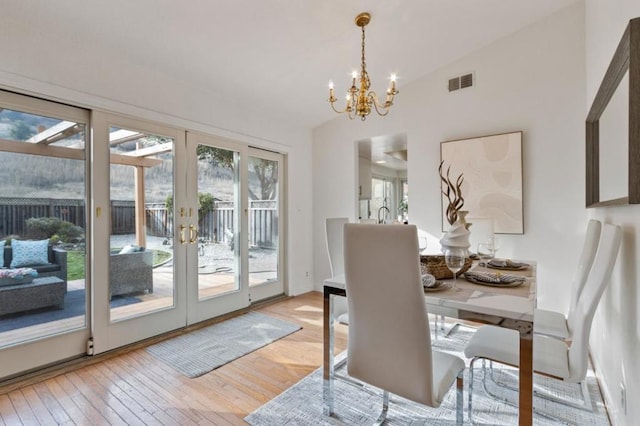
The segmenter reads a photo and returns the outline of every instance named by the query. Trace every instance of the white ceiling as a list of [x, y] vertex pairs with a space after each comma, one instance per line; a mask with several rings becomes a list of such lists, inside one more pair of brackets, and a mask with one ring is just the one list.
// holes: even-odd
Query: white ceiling
[[353, 21], [358, 12], [367, 11], [373, 16], [366, 30], [366, 58], [373, 89], [381, 93], [387, 88], [389, 72], [397, 72], [399, 92], [395, 103], [402, 103], [403, 85], [579, 0], [251, 0], [114, 0], [104, 1], [70, 0], [61, 1], [37, 0], [17, 2], [1, 9], [6, 18], [26, 22], [44, 33], [61, 40], [81, 40], [109, 52], [115, 51], [139, 66], [161, 70], [164, 74], [246, 107], [312, 127], [335, 117], [327, 102], [327, 83], [331, 79], [335, 82], [337, 95], [346, 91], [352, 69], [360, 67], [360, 31]]

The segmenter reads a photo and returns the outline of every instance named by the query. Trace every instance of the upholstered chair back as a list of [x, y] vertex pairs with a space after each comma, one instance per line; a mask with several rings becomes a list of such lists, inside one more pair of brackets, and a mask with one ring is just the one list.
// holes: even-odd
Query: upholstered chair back
[[579, 260], [578, 266], [573, 277], [572, 284], [570, 306], [567, 318], [567, 327], [572, 334], [575, 327], [577, 302], [585, 284], [592, 267], [596, 253], [601, 232], [601, 222], [592, 218], [588, 223], [582, 251]]
[[615, 264], [621, 241], [622, 230], [618, 225], [605, 224], [603, 228], [594, 262], [586, 282], [578, 300], [575, 310], [575, 317], [572, 343], [569, 349], [569, 363], [570, 375], [567, 381], [574, 382], [579, 382], [584, 379], [588, 366], [588, 353], [589, 337], [593, 318], [599, 302], [604, 291], [609, 282], [613, 268]]
[[348, 354], [347, 366], [349, 375], [390, 392], [430, 406], [438, 406], [440, 402], [436, 397], [433, 387], [432, 354], [429, 323], [420, 274], [417, 230], [414, 225], [345, 224], [344, 229], [344, 251], [346, 284], [349, 315]]
[[348, 223], [349, 219], [345, 217], [338, 218], [326, 218], [326, 241], [329, 260], [332, 276], [336, 276], [344, 274], [344, 265], [343, 232], [344, 224]]

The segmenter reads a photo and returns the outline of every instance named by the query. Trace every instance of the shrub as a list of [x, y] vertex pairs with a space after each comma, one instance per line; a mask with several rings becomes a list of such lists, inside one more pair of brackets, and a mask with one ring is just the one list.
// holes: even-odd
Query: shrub
[[30, 218], [26, 220], [27, 236], [28, 238], [39, 239], [43, 239], [47, 238], [51, 239], [53, 244], [59, 241], [66, 243], [75, 242], [82, 240], [85, 231], [80, 227], [55, 217], [41, 217], [39, 218]]

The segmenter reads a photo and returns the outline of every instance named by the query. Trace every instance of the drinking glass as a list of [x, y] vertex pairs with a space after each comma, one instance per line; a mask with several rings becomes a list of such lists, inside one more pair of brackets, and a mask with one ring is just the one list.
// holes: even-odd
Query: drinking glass
[[487, 262], [493, 258], [494, 252], [493, 247], [490, 243], [487, 242], [483, 243], [478, 244], [477, 252], [481, 267], [482, 266], [487, 266]]
[[445, 262], [447, 267], [453, 274], [453, 290], [458, 291], [456, 284], [457, 282], [457, 274], [463, 267], [465, 262], [466, 254], [466, 250], [458, 248], [447, 248], [445, 251]]
[[425, 236], [418, 236], [418, 240], [419, 252], [422, 253], [427, 247], [427, 237]]
[[494, 236], [490, 238], [488, 242], [491, 250], [492, 252], [492, 258], [495, 258], [496, 252], [499, 250], [500, 246], [500, 241], [498, 237]]

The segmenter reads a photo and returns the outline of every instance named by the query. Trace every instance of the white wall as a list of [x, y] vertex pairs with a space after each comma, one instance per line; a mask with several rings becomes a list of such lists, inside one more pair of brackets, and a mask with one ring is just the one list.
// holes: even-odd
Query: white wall
[[[619, 425], [640, 425], [640, 354], [640, 297], [638, 269], [640, 262], [640, 242], [637, 236], [640, 226], [640, 206], [629, 206], [589, 209], [588, 216], [608, 222], [622, 225], [624, 233], [622, 245], [611, 283], [604, 294], [595, 317], [591, 337], [591, 352], [610, 411], [613, 423]], [[640, 17], [640, 3], [636, 0], [586, 0], [586, 85], [587, 103], [585, 113], [589, 108], [629, 19]], [[620, 397], [620, 382], [625, 382], [628, 406], [626, 416], [621, 408]]]
[[77, 34], [72, 40], [54, 28], [42, 29], [28, 21], [5, 19], [0, 16], [0, 87], [22, 93], [30, 94], [79, 106], [116, 112], [169, 125], [219, 136], [288, 154], [289, 175], [288, 196], [289, 200], [288, 211], [289, 228], [296, 231], [288, 235], [289, 268], [287, 272], [291, 294], [299, 294], [312, 289], [311, 210], [311, 132], [288, 121], [271, 116], [266, 111], [254, 111], [234, 105], [233, 99], [223, 99], [218, 95], [193, 86], [189, 81], [165, 74], [138, 58], [127, 57], [103, 41], [90, 41]]
[[[438, 169], [441, 141], [520, 130], [524, 131], [523, 154], [525, 235], [505, 235], [499, 255], [538, 260], [539, 306], [566, 311], [569, 297], [568, 282], [577, 263], [578, 248], [587, 223], [584, 201], [584, 6], [579, 3], [455, 62], [413, 83], [401, 87], [394, 108], [386, 118], [370, 117], [364, 122], [339, 117], [315, 129], [313, 134], [314, 214], [313, 220], [315, 285], [320, 290], [324, 278], [330, 274], [324, 239], [324, 218], [334, 216], [355, 217], [356, 181], [356, 154], [354, 141], [386, 134], [407, 133], [408, 148], [409, 216], [411, 222], [432, 235], [428, 249], [439, 250], [437, 239], [442, 235]], [[449, 94], [446, 88], [448, 78], [470, 71], [475, 73], [477, 86]], [[374, 90], [383, 89], [382, 82], [373, 81]]]

